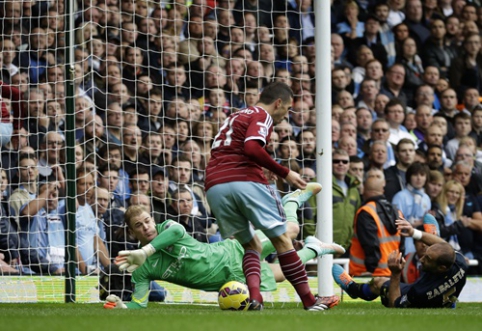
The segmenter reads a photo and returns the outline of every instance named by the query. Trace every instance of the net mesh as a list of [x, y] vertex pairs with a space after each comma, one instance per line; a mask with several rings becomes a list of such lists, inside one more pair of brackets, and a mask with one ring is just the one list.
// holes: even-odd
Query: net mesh
[[[0, 0], [0, 48], [2, 112], [0, 120], [1, 162], [0, 274], [5, 285], [8, 275], [34, 276], [37, 281], [50, 283], [53, 275], [64, 275], [67, 186], [76, 186], [76, 246], [78, 275], [103, 275], [100, 288], [128, 295], [130, 288], [129, 278], [117, 272], [111, 263], [120, 250], [137, 248], [138, 244], [123, 225], [124, 213], [128, 205], [142, 205], [159, 223], [167, 219], [179, 220], [193, 237], [205, 243], [222, 240], [205, 197], [203, 179], [214, 135], [230, 113], [256, 103], [261, 89], [270, 81], [281, 80], [290, 84], [295, 94], [294, 123], [285, 122], [276, 127], [267, 148], [272, 156], [310, 180], [314, 178], [314, 112], [313, 108], [314, 66], [313, 29], [289, 25], [297, 11], [283, 1], [90, 0], [74, 2], [74, 51], [75, 157], [76, 180], [70, 183], [66, 181], [66, 83], [67, 46], [65, 20], [68, 15], [65, 0], [39, 1]], [[300, 212], [301, 238], [314, 233], [315, 203], [311, 200]], [[281, 195], [291, 190], [285, 182], [272, 182]], [[1, 297], [19, 301], [28, 300], [11, 291]], [[52, 292], [45, 297], [57, 297], [61, 287], [52, 285]]]

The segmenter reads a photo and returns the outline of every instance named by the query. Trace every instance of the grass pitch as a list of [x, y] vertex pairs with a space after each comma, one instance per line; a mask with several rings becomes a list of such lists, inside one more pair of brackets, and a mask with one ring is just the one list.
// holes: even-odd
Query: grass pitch
[[104, 310], [101, 304], [0, 304], [1, 330], [70, 331], [88, 331], [101, 330], [105, 331], [176, 330], [223, 331], [274, 330], [278, 331], [291, 330], [361, 331], [434, 330], [469, 331], [482, 330], [482, 303], [458, 303], [456, 309], [406, 310], [385, 308], [378, 302], [346, 302], [328, 311], [320, 312], [306, 312], [296, 304], [278, 304], [266, 307], [262, 312], [241, 312], [221, 311], [217, 306], [211, 305], [150, 304], [149, 309], [139, 310]]

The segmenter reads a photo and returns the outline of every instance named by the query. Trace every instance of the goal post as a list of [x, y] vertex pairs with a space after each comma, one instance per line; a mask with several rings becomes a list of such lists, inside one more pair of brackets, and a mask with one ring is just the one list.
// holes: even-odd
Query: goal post
[[75, 234], [76, 228], [76, 187], [74, 184], [76, 181], [75, 156], [75, 148], [76, 144], [75, 133], [75, 93], [74, 89], [75, 71], [75, 67], [74, 50], [75, 46], [74, 37], [74, 0], [66, 0], [65, 30], [66, 46], [65, 84], [66, 96], [66, 179], [67, 183], [66, 206], [67, 217], [65, 236], [66, 250], [65, 254], [66, 258], [65, 279], [65, 303], [71, 303], [76, 301], [76, 284], [75, 280], [76, 274], [76, 263], [77, 259], [76, 252], [76, 238]]

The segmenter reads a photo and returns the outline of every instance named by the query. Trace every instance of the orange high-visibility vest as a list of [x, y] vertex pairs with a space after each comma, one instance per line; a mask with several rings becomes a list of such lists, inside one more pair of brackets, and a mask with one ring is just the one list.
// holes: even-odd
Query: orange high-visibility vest
[[376, 204], [373, 200], [358, 209], [354, 222], [354, 233], [350, 250], [350, 257], [349, 270], [351, 275], [358, 276], [367, 271], [365, 264], [365, 253], [359, 241], [357, 233], [357, 219], [360, 212], [365, 211], [371, 215], [378, 228], [377, 233], [379, 241], [381, 257], [376, 268], [371, 275], [376, 276], [390, 276], [391, 274], [387, 263], [389, 254], [393, 251], [399, 249], [400, 245], [400, 231], [393, 235], [388, 232], [377, 213]]
[[417, 267], [414, 258], [416, 254], [417, 253], [413, 252], [408, 254], [407, 254], [406, 258], [405, 256], [406, 263], [402, 271], [402, 280], [404, 283], [411, 284], [415, 282], [419, 277], [420, 276], [420, 272]]

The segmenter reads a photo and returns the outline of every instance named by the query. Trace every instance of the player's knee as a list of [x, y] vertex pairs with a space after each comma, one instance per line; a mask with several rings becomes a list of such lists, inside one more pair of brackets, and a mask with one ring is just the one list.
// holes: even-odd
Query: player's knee
[[287, 232], [286, 232], [289, 238], [292, 239], [292, 240], [297, 238], [300, 231], [299, 224], [291, 222], [287, 222]]
[[293, 249], [292, 239], [288, 236], [288, 233], [286, 233], [282, 235], [274, 238], [270, 238], [271, 241], [276, 249], [277, 252], [280, 253]]
[[254, 236], [250, 241], [242, 245], [245, 250], [254, 250], [260, 252], [262, 251], [262, 246], [261, 242], [257, 236]]

